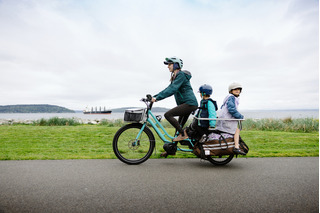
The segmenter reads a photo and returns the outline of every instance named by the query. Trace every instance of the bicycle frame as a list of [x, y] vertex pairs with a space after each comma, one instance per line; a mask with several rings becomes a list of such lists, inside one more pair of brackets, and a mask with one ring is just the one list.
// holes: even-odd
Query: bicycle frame
[[[137, 141], [144, 129], [148, 122], [151, 125], [156, 132], [157, 134], [164, 143], [173, 143], [171, 140], [175, 138], [169, 134], [162, 125], [150, 109], [147, 109], [147, 119], [143, 124], [143, 125], [138, 134], [136, 138]], [[177, 147], [178, 152], [179, 151], [190, 152], [194, 151], [191, 149], [185, 149]], [[189, 141], [192, 146], [194, 146], [193, 142], [189, 139], [184, 140], [187, 141]]]
[[[169, 134], [158, 120], [151, 111], [152, 110], [148, 110], [148, 116], [147, 121], [153, 128], [164, 143], [173, 143], [172, 140], [174, 137]], [[179, 151], [187, 152], [191, 152], [194, 150], [190, 149], [185, 149], [177, 147], [178, 152]], [[193, 141], [192, 143], [191, 139], [187, 139], [184, 141], [188, 141], [192, 146], [194, 146]], [[165, 137], [167, 137], [171, 140], [169, 140]], [[151, 119], [150, 117], [151, 115]], [[159, 125], [159, 129], [158, 127]]]

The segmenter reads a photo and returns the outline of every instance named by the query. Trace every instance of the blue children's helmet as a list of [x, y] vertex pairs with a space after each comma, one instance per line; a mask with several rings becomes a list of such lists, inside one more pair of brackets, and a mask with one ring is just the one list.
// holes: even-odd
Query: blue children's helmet
[[212, 91], [212, 87], [209, 85], [205, 84], [201, 86], [200, 85], [199, 92], [203, 95], [211, 95], [213, 90]]

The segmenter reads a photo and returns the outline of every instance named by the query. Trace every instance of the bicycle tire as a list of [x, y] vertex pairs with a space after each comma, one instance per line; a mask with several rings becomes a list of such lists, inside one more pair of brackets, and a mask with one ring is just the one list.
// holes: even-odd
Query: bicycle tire
[[[233, 159], [234, 155], [232, 154], [233, 155], [217, 156], [206, 156], [206, 159], [213, 164], [219, 166], [225, 165], [227, 164]], [[226, 157], [224, 156], [229, 156], [227, 157], [222, 159], [222, 157]], [[219, 159], [221, 160], [216, 160]]]
[[124, 126], [119, 129], [116, 133], [113, 139], [113, 150], [117, 158], [123, 162], [130, 165], [135, 165], [140, 164], [144, 162], [151, 156], [155, 146], [155, 139], [153, 133], [146, 125], [138, 141], [135, 139], [138, 133], [142, 127], [142, 123], [133, 123]]

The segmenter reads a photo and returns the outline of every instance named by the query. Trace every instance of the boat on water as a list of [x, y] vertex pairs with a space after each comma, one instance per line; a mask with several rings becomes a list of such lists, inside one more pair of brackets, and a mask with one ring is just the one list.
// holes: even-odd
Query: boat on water
[[99, 111], [96, 106], [95, 109], [92, 107], [91, 110], [87, 107], [84, 111], [83, 109], [83, 113], [86, 114], [111, 114], [112, 111], [110, 110], [106, 110], [105, 106], [103, 110], [100, 106]]

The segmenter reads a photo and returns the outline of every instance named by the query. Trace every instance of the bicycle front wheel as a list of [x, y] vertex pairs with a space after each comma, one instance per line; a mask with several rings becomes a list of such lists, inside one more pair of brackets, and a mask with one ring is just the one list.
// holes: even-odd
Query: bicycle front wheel
[[151, 130], [146, 126], [145, 126], [141, 135], [137, 138], [138, 134], [140, 131], [143, 125], [139, 123], [132, 123], [134, 124], [129, 124], [119, 129], [116, 133], [113, 140], [113, 150], [118, 159], [125, 163], [135, 165], [133, 164], [138, 164], [142, 163], [148, 159], [151, 155], [155, 146], [155, 139], [153, 134]]

